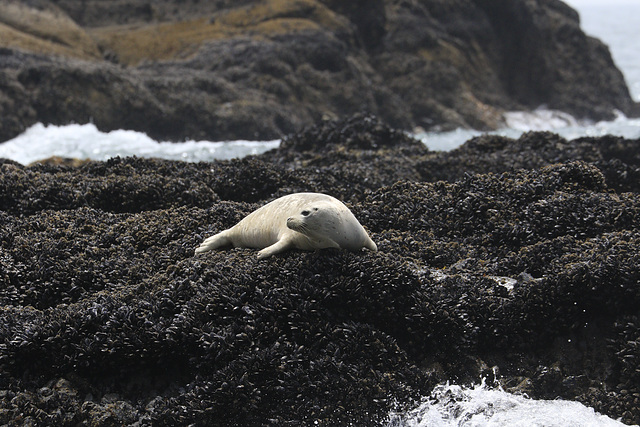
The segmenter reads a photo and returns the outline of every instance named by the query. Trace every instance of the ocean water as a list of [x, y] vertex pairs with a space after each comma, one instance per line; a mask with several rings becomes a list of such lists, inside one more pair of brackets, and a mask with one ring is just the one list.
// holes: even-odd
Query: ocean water
[[[561, 400], [537, 400], [508, 393], [498, 388], [490, 388], [480, 382], [477, 386], [468, 388], [450, 384], [440, 385], [415, 408], [405, 413], [390, 412], [388, 427], [513, 426], [623, 426], [620, 422], [600, 414], [580, 403]], [[105, 133], [99, 131], [93, 124], [60, 126], [36, 124], [14, 139], [0, 145], [0, 158], [7, 158], [26, 164], [53, 156], [105, 160], [112, 157], [132, 155], [189, 161], [207, 161], [215, 159], [226, 159], [261, 153], [278, 146], [279, 141], [189, 141], [182, 143], [158, 142], [139, 132], [121, 130]], [[583, 29], [589, 34], [599, 38], [609, 45], [615, 62], [623, 72], [634, 99], [640, 102], [640, 45], [637, 40], [640, 23], [640, 0], [567, 0], [581, 15]], [[612, 134], [630, 138], [640, 138], [640, 119], [629, 119], [620, 114], [616, 120], [609, 122], [583, 122], [561, 112], [547, 110], [542, 106], [534, 112], [511, 112], [505, 116], [507, 127], [492, 133], [516, 138], [524, 132], [532, 130], [551, 130], [570, 140], [578, 137]], [[466, 129], [449, 132], [415, 134], [432, 150], [451, 150], [482, 132]]]
[[[188, 141], [179, 143], [155, 141], [143, 133], [127, 130], [119, 130], [108, 132], [101, 132], [92, 124], [57, 126], [39, 123], [32, 126], [16, 138], [0, 144], [0, 158], [7, 158], [25, 165], [54, 156], [82, 159], [103, 160], [118, 156], [128, 156], [151, 157], [192, 162], [237, 158], [262, 153], [279, 146], [280, 140], [262, 141], [228, 141], [224, 142], [202, 141]], [[580, 122], [566, 113], [541, 108], [533, 112], [510, 112], [504, 116], [509, 127], [489, 132], [517, 139], [523, 132], [535, 130], [550, 130], [568, 139], [573, 139], [584, 136], [600, 136], [608, 134], [617, 135], [632, 139], [640, 138], [640, 119], [630, 119], [621, 114], [615, 121], [594, 123], [588, 122]], [[413, 134], [431, 150], [444, 151], [455, 149], [471, 138], [484, 133], [473, 129], [458, 129], [448, 132], [429, 132]]]

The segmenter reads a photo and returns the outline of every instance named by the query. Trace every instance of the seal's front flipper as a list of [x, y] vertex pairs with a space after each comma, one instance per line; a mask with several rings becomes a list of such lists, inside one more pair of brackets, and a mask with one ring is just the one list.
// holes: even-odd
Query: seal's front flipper
[[375, 252], [378, 250], [376, 245], [371, 238], [367, 236], [367, 240], [365, 242], [363, 246], [368, 249]]
[[273, 255], [280, 253], [286, 250], [291, 247], [290, 240], [286, 238], [282, 238], [272, 245], [265, 248], [259, 251], [257, 258], [260, 259], [266, 258]]
[[219, 233], [204, 240], [199, 247], [195, 250], [195, 254], [203, 253], [212, 250], [231, 245], [231, 240], [227, 236], [227, 230]]

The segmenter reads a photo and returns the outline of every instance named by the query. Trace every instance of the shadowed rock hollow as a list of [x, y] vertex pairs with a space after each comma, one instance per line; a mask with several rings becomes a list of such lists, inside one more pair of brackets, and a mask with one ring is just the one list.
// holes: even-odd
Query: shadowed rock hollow
[[[567, 141], [550, 133], [530, 133], [517, 140], [491, 136], [476, 138], [450, 153], [437, 153], [371, 117], [356, 116], [343, 122], [326, 122], [289, 137], [279, 149], [248, 159], [195, 164], [133, 158], [88, 163], [79, 167], [37, 165], [26, 167], [8, 161], [0, 162], [0, 418], [2, 424], [108, 425], [139, 424], [176, 425], [265, 425], [326, 423], [368, 425], [383, 424], [391, 409], [409, 408], [437, 384], [448, 381], [466, 385], [486, 376], [490, 383], [537, 398], [575, 399], [628, 423], [638, 423], [640, 263], [640, 199], [637, 186], [639, 141], [608, 137]], [[259, 262], [253, 249], [218, 250], [195, 258], [193, 251], [203, 238], [232, 225], [263, 203], [293, 191], [325, 191], [345, 201], [379, 246], [379, 252], [291, 251]]]

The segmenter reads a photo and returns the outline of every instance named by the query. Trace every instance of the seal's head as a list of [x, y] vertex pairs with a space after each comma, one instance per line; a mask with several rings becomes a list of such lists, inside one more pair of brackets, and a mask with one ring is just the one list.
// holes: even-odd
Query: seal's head
[[315, 239], [326, 234], [329, 229], [335, 229], [335, 223], [337, 220], [337, 212], [329, 206], [314, 205], [303, 209], [297, 214], [292, 216], [287, 219], [287, 227], [292, 230], [299, 232], [310, 238]]
[[326, 247], [340, 247], [351, 250], [357, 250], [363, 247], [376, 251], [377, 247], [357, 220], [346, 206], [332, 202], [317, 202], [302, 209], [299, 213], [288, 218], [286, 223], [288, 228], [303, 234], [315, 242], [325, 242]]

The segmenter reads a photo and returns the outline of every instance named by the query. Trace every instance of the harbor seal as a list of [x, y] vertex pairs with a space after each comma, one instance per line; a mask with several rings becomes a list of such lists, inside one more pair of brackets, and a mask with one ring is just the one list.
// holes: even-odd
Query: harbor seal
[[259, 208], [247, 216], [234, 226], [204, 240], [194, 252], [197, 254], [224, 247], [245, 247], [262, 249], [258, 252], [258, 260], [290, 249], [313, 250], [328, 248], [340, 248], [355, 251], [365, 248], [377, 252], [376, 245], [349, 209], [338, 199], [322, 193], [295, 193], [277, 199]]

